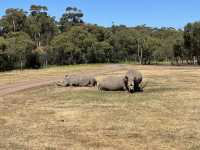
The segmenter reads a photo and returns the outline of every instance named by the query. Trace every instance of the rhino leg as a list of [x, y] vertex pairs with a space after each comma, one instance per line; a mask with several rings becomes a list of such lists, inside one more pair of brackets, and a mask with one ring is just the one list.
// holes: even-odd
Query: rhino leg
[[65, 86], [64, 82], [59, 81], [57, 82], [56, 83], [57, 86], [65, 87]]
[[95, 79], [88, 77], [90, 78], [87, 77], [85, 77], [81, 79], [80, 82], [80, 86], [88, 87], [92, 87], [96, 85], [97, 81]]
[[142, 92], [143, 90], [138, 83], [135, 83], [134, 86], [134, 92]]
[[99, 83], [97, 83], [97, 87], [99, 91], [110, 91], [108, 89], [104, 87]]
[[80, 86], [81, 85], [77, 82], [74, 82], [70, 85], [76, 87]]
[[96, 79], [91, 79], [89, 82], [89, 86], [93, 87], [97, 85], [97, 83]]

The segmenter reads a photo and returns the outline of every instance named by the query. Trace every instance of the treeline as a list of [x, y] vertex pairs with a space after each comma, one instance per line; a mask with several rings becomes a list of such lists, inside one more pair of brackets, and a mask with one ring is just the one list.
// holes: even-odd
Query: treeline
[[0, 18], [0, 71], [19, 68], [36, 68], [45, 67], [48, 65], [63, 65], [72, 64], [95, 63], [112, 63], [132, 61], [142, 64], [147, 64], [163, 62], [167, 61], [176, 64], [184, 63], [191, 64], [200, 64], [200, 24], [199, 22], [186, 25], [184, 31], [171, 28], [154, 28], [143, 25], [132, 27], [127, 27], [123, 25], [114, 25], [111, 27], [103, 27], [86, 23], [82, 19], [84, 15], [82, 11], [75, 7], [67, 7], [59, 21], [48, 14], [48, 10], [47, 6], [33, 5], [30, 8], [29, 12], [19, 9], [10, 8], [6, 10], [5, 15]]

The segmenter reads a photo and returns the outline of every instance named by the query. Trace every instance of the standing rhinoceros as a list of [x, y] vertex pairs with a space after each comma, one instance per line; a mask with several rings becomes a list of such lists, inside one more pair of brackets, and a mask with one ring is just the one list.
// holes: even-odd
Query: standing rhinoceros
[[129, 82], [132, 82], [132, 84], [134, 87], [134, 92], [137, 92], [142, 91], [142, 87], [141, 89], [140, 85], [143, 79], [142, 75], [139, 71], [132, 69], [133, 70], [129, 70], [126, 74], [125, 76], [128, 77]]
[[95, 78], [91, 76], [83, 75], [66, 75], [63, 82], [58, 82], [57, 85], [60, 86], [66, 86], [64, 87], [70, 86], [85, 87], [91, 87], [96, 86], [97, 82]]
[[128, 77], [120, 77], [112, 76], [110, 77], [104, 78], [104, 79], [98, 82], [98, 88], [99, 90], [108, 91], [126, 91], [130, 92], [131, 91], [131, 87], [129, 87], [128, 81]]

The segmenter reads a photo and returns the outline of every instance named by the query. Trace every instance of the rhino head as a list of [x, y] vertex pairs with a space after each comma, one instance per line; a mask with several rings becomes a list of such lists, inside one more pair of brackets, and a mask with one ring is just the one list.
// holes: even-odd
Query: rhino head
[[127, 91], [131, 93], [135, 92], [134, 91], [134, 84], [133, 80], [130, 80], [128, 76], [125, 76], [123, 80], [124, 80], [125, 86]]
[[128, 81], [131, 92], [138, 92], [142, 91], [141, 85], [140, 85], [141, 83], [143, 78], [141, 73], [139, 71], [132, 69], [133, 70], [129, 70], [126, 74], [127, 78], [128, 76], [129, 83]]

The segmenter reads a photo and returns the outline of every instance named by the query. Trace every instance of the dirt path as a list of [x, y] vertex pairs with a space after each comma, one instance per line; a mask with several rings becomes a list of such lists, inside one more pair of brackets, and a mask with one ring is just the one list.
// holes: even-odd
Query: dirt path
[[0, 96], [2, 96], [10, 94], [21, 91], [28, 89], [44, 86], [50, 85], [55, 83], [57, 81], [63, 79], [60, 77], [56, 78], [43, 79], [39, 80], [33, 80], [26, 82], [21, 82], [16, 84], [6, 85], [0, 88]]
[[[52, 85], [53, 84], [58, 81], [62, 80], [64, 75], [56, 77], [43, 77], [40, 79], [35, 80], [35, 79], [29, 81], [23, 82], [25, 81], [20, 81], [22, 82], [6, 85], [4, 85], [0, 87], [0, 96], [2, 96], [14, 93], [25, 90], [39, 87], [44, 86]], [[111, 65], [106, 65], [102, 67], [104, 68], [97, 68], [97, 70], [93, 72], [88, 72], [88, 74], [96, 76], [105, 74], [109, 73], [113, 74], [112, 73], [125, 69], [123, 68], [126, 66], [118, 64], [115, 64]]]

